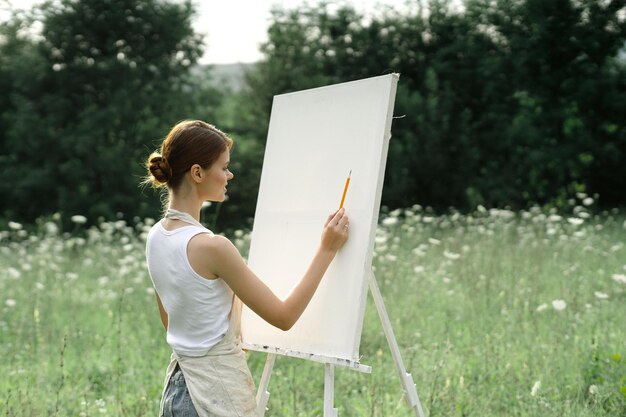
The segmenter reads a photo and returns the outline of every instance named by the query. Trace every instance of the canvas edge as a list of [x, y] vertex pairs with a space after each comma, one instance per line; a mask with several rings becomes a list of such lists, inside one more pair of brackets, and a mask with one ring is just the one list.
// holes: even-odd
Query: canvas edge
[[396, 94], [399, 77], [399, 73], [393, 73], [386, 76], [389, 77], [391, 85], [389, 91], [387, 117], [383, 133], [385, 135], [382, 146], [379, 175], [376, 194], [376, 198], [373, 207], [372, 220], [370, 231], [367, 263], [364, 267], [364, 277], [361, 292], [361, 304], [359, 307], [360, 317], [358, 318], [353, 339], [355, 342], [352, 355], [353, 360], [357, 361], [359, 356], [359, 350], [367, 299], [367, 292], [369, 288], [370, 275], [373, 274], [372, 267], [374, 246], [376, 230], [378, 224], [384, 179], [386, 170], [386, 165], [391, 134], [391, 130], [395, 105]]

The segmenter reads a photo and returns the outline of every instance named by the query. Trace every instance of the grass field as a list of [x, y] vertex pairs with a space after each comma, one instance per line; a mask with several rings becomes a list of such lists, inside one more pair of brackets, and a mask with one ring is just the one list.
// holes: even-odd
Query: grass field
[[[626, 221], [617, 213], [590, 214], [582, 200], [567, 213], [543, 212], [537, 208], [520, 212], [481, 209], [465, 216], [454, 212], [435, 216], [419, 207], [382, 214], [376, 240], [374, 269], [406, 366], [413, 376], [424, 410], [431, 416], [626, 416]], [[82, 216], [77, 216], [73, 233], [60, 233], [56, 218], [40, 222], [34, 231], [12, 222], [0, 235], [0, 398], [0, 416], [156, 416], [169, 353], [144, 261], [144, 238], [153, 221], [137, 219], [133, 225], [120, 220], [85, 229]], [[378, 316], [370, 298], [367, 307], [360, 350], [362, 363], [372, 365], [372, 375], [337, 368], [335, 375], [335, 404], [341, 416], [410, 416]], [[324, 369], [320, 364], [279, 356], [272, 375], [268, 416], [316, 416], [322, 413]], [[258, 384], [265, 355], [252, 352], [248, 362]], [[237, 231], [230, 236], [245, 256], [250, 237], [247, 231]]]

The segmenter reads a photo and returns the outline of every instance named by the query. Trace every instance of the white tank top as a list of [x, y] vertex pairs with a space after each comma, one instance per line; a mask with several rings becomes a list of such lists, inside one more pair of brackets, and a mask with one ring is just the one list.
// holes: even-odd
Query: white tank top
[[203, 356], [224, 337], [228, 329], [229, 316], [232, 305], [233, 293], [229, 286], [220, 278], [209, 280], [196, 273], [189, 262], [187, 254], [187, 246], [192, 237], [202, 233], [213, 234], [207, 228], [190, 225], [169, 231], [164, 228], [160, 220], [151, 229], [147, 237], [146, 254], [149, 273], [156, 291], [168, 316], [167, 342], [178, 355], [189, 356]]

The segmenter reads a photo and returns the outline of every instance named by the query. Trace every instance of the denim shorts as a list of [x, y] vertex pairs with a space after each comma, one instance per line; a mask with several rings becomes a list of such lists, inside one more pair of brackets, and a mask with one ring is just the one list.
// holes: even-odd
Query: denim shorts
[[168, 383], [164, 396], [163, 413], [161, 417], [199, 417], [191, 400], [182, 371], [177, 364], [175, 370]]

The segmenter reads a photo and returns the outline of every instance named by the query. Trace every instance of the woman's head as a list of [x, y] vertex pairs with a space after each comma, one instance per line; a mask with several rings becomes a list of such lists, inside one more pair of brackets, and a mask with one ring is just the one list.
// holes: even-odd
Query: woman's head
[[192, 167], [198, 165], [205, 170], [210, 168], [224, 153], [232, 148], [233, 143], [232, 139], [215, 127], [202, 121], [196, 120], [187, 120], [179, 123], [172, 128], [164, 140], [159, 151], [152, 153], [148, 158], [146, 165], [149, 172], [147, 180], [155, 187], [167, 186], [171, 190], [177, 190]]

